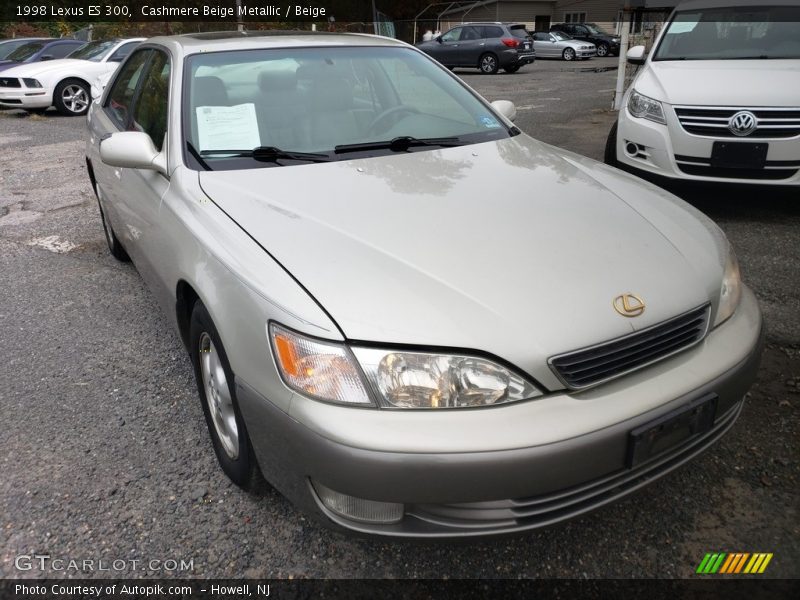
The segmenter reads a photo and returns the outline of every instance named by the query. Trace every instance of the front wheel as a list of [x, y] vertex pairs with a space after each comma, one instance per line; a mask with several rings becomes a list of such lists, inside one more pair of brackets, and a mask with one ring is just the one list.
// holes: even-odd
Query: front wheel
[[498, 72], [499, 66], [498, 60], [495, 55], [490, 53], [486, 53], [480, 57], [479, 63], [479, 67], [480, 71], [484, 74], [494, 74]]
[[198, 300], [192, 311], [190, 323], [190, 353], [198, 389], [207, 425], [218, 462], [227, 476], [237, 485], [251, 491], [257, 484], [259, 472], [254, 454], [236, 398], [233, 373], [217, 330], [204, 304]]
[[86, 83], [77, 79], [68, 79], [61, 82], [56, 86], [53, 99], [56, 108], [60, 114], [67, 116], [80, 116], [85, 114], [88, 110], [91, 100], [90, 89]]
[[608, 55], [610, 49], [608, 45], [603, 43], [602, 43], [597, 46], [597, 56], [604, 57]]
[[563, 52], [562, 55], [564, 60], [567, 61], [573, 61], [576, 57], [576, 53], [574, 49], [570, 48], [566, 48]]
[[100, 191], [99, 187], [95, 186], [99, 209], [103, 228], [108, 247], [111, 254], [114, 258], [121, 262], [129, 262], [130, 258], [126, 251], [120, 242], [115, 233], [111, 224], [106, 217], [102, 206], [101, 199], [102, 195]]

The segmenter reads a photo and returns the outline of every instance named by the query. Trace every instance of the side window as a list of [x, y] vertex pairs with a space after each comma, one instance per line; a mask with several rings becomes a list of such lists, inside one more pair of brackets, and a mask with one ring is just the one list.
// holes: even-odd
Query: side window
[[137, 41], [138, 42], [131, 42], [121, 45], [113, 54], [108, 60], [107, 62], [121, 62], [141, 43]]
[[60, 44], [54, 44], [47, 48], [44, 52], [45, 55], [49, 55], [56, 59], [63, 58], [72, 51], [78, 48], [81, 44], [58, 43]]
[[167, 55], [160, 51], [154, 51], [154, 56], [145, 73], [140, 92], [134, 106], [133, 117], [129, 129], [147, 133], [151, 138], [156, 148], [161, 151], [167, 127], [168, 97], [170, 77], [170, 64]]
[[482, 32], [482, 38], [499, 38], [503, 37], [503, 31], [500, 27], [490, 26], [481, 26]]
[[105, 104], [106, 112], [120, 129], [126, 129], [132, 101], [143, 70], [153, 51], [149, 49], [137, 50], [122, 67], [113, 83]]
[[588, 30], [585, 27], [579, 26], [574, 27], [576, 35], [581, 36], [588, 36], [589, 34]]
[[451, 42], [460, 40], [462, 29], [463, 28], [459, 27], [450, 30], [442, 36], [442, 42]]
[[463, 31], [460, 40], [463, 41], [473, 40], [477, 40], [482, 38], [481, 29], [483, 29], [479, 27], [472, 26], [463, 28]]
[[546, 33], [535, 33], [534, 36], [535, 41], [551, 41], [551, 35]]

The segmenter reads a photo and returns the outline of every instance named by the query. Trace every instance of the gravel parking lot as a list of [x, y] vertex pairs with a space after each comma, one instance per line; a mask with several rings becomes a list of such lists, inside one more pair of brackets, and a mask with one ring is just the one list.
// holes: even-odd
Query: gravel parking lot
[[[15, 569], [16, 556], [37, 553], [65, 559], [128, 560], [123, 571], [84, 573], [89, 576], [294, 577], [401, 577], [462, 578], [691, 576], [706, 551], [773, 552], [767, 577], [800, 577], [800, 520], [797, 515], [800, 400], [800, 198], [786, 190], [688, 187], [673, 190], [716, 219], [736, 246], [745, 278], [761, 300], [768, 324], [768, 343], [759, 377], [738, 423], [723, 441], [694, 462], [619, 503], [567, 524], [519, 537], [466, 544], [417, 544], [342, 537], [307, 521], [273, 490], [250, 496], [229, 483], [215, 463], [186, 352], [133, 267], [116, 262], [106, 250], [97, 207], [83, 166], [84, 119], [0, 111], [0, 333], [6, 359], [0, 367], [0, 448], [0, 577], [76, 576], [81, 573]], [[609, 109], [616, 77], [614, 57], [579, 63], [541, 60], [513, 75], [484, 76], [468, 71], [456, 72], [488, 99], [511, 99], [518, 105], [518, 126], [538, 139], [599, 159], [614, 115]], [[164, 571], [154, 561], [191, 562], [192, 569]]]

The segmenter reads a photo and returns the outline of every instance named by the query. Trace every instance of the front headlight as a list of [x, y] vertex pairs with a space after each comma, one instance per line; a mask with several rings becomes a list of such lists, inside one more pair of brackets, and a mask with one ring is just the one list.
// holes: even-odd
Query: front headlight
[[714, 325], [716, 327], [728, 319], [735, 311], [741, 299], [741, 281], [739, 264], [733, 249], [729, 245], [728, 255], [720, 291], [717, 313]]
[[662, 103], [639, 93], [634, 89], [629, 98], [627, 107], [629, 112], [635, 117], [648, 119], [661, 124], [666, 124]]
[[408, 408], [421, 409], [477, 407], [495, 405], [541, 396], [541, 392], [519, 375], [488, 359], [473, 356], [387, 350], [360, 347], [351, 349], [342, 344], [308, 338], [272, 323], [268, 328], [276, 364], [285, 383], [291, 388], [304, 395], [326, 401], [352, 405], [376, 405], [369, 397], [375, 397], [379, 406], [386, 408]]
[[30, 78], [23, 78], [22, 80], [25, 86], [29, 88], [42, 88], [41, 84], [38, 80]]
[[364, 348], [353, 348], [354, 352], [382, 406], [390, 408], [458, 408], [496, 405], [540, 396], [541, 392], [518, 375], [492, 361], [474, 356], [383, 350]]

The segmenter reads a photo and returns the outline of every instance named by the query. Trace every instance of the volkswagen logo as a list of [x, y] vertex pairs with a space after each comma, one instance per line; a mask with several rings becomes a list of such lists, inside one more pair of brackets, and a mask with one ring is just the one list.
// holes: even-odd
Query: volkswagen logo
[[748, 111], [740, 111], [731, 117], [728, 123], [728, 128], [734, 135], [742, 137], [747, 136], [754, 132], [758, 126], [758, 119], [754, 114]]
[[638, 296], [630, 293], [626, 293], [616, 297], [613, 301], [613, 307], [620, 315], [631, 318], [641, 315], [645, 309], [645, 302]]

